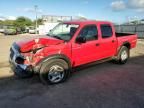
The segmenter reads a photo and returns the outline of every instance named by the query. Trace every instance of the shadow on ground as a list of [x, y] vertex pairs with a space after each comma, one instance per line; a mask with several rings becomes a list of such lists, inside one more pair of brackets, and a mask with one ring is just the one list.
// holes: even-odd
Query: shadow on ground
[[[62, 108], [66, 107], [73, 108], [85, 108], [89, 107], [94, 108], [98, 107], [101, 108], [138, 108], [144, 108], [144, 68], [143, 70], [144, 62], [144, 55], [139, 56], [135, 57], [130, 58], [130, 59], [126, 65], [122, 65], [114, 64], [110, 62], [107, 62], [99, 64], [94, 63], [90, 65], [86, 65], [75, 69], [70, 79], [64, 83], [56, 85], [48, 86], [43, 85], [40, 81], [38, 76], [36, 74], [33, 78], [25, 79], [20, 79], [14, 76], [0, 78], [0, 98], [4, 102], [0, 102], [0, 106], [5, 106], [11, 108], [15, 108], [20, 106], [24, 108], [29, 106], [38, 108], [45, 107], [49, 104], [49, 108]], [[9, 65], [2, 65], [7, 67]], [[18, 103], [15, 102], [18, 101]]]
[[[144, 55], [140, 55], [142, 56], [138, 56], [130, 58], [127, 64], [125, 65], [114, 64], [111, 62], [106, 62], [98, 64], [97, 62], [95, 63], [93, 63], [86, 65], [81, 66], [74, 69], [73, 70], [72, 75], [68, 82], [67, 83], [71, 82], [72, 81], [76, 78], [83, 78], [83, 76], [88, 76], [98, 74], [96, 73], [100, 74], [98, 70], [107, 70], [109, 72], [110, 70], [112, 73], [113, 69], [118, 71], [120, 69], [128, 67], [129, 68], [134, 68], [130, 66], [136, 65], [140, 66], [144, 66]], [[35, 84], [44, 85], [42, 84], [41, 84], [39, 79], [38, 75], [36, 75], [32, 78], [24, 79], [17, 78], [16, 76], [12, 75], [13, 76], [4, 77], [0, 78], [0, 87], [4, 86], [8, 86], [8, 87], [16, 84], [18, 86], [24, 87], [29, 85], [30, 86], [34, 84]], [[3, 67], [9, 67], [9, 63], [0, 63], [0, 68]], [[144, 71], [144, 70], [136, 70], [139, 71]], [[107, 73], [106, 71], [104, 71], [102, 72]]]

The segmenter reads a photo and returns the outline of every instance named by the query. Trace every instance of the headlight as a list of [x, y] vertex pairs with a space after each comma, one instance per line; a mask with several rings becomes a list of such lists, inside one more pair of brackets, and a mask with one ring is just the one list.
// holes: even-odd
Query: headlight
[[18, 57], [17, 56], [15, 62], [18, 64], [24, 64], [24, 60], [26, 60], [21, 56]]

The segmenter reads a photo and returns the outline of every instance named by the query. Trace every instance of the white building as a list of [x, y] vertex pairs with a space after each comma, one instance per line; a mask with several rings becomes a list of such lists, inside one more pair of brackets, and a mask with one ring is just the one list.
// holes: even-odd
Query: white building
[[59, 16], [47, 15], [43, 15], [42, 17], [43, 21], [43, 25], [39, 25], [38, 29], [39, 33], [39, 34], [44, 35], [46, 34], [58, 24], [63, 21], [68, 21], [72, 20], [72, 16]]

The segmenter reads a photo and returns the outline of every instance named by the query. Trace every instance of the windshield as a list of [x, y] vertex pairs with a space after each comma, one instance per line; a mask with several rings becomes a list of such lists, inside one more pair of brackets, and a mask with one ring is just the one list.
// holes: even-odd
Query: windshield
[[68, 41], [72, 38], [76, 31], [79, 26], [80, 25], [73, 24], [69, 24], [61, 23], [57, 25], [54, 29], [50, 31], [47, 35], [58, 39]]

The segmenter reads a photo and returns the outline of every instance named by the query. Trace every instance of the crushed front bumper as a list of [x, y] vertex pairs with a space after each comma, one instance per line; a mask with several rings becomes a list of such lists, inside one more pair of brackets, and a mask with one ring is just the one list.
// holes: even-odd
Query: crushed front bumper
[[19, 64], [16, 62], [17, 58], [20, 58], [24, 60], [24, 57], [20, 54], [18, 46], [14, 43], [11, 48], [10, 51], [10, 55], [9, 60], [10, 66], [12, 70], [17, 76], [22, 77], [26, 77], [30, 76], [33, 72], [33, 69], [31, 65], [27, 65], [23, 63]]

